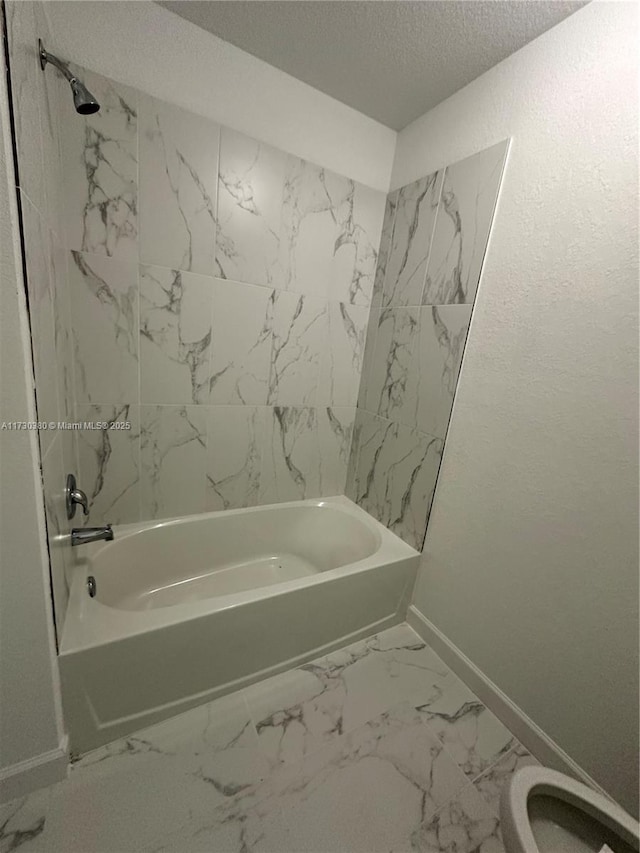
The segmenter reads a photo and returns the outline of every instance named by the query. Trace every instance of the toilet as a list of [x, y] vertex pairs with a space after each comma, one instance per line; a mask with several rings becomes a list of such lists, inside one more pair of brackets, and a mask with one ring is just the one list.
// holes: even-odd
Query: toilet
[[621, 853], [639, 853], [639, 824], [622, 809], [605, 796], [563, 774], [544, 767], [528, 766], [517, 771], [502, 791], [500, 808], [503, 839], [507, 853]]

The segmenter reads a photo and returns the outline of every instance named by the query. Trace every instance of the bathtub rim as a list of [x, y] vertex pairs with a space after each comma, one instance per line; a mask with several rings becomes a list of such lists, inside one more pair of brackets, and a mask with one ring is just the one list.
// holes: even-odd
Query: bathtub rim
[[88, 596], [86, 582], [92, 557], [110, 544], [100, 542], [78, 547], [72, 573], [67, 610], [59, 651], [61, 656], [96, 647], [215, 613], [234, 609], [250, 603], [330, 581], [335, 578], [367, 571], [379, 566], [403, 563], [409, 558], [419, 557], [419, 553], [345, 496], [339, 495], [325, 498], [317, 498], [222, 511], [214, 511], [159, 520], [150, 520], [115, 526], [114, 534], [129, 535], [142, 531], [187, 522], [204, 521], [211, 518], [304, 506], [317, 507], [329, 506], [358, 519], [376, 536], [378, 547], [371, 555], [355, 562], [309, 576], [240, 592], [148, 610], [119, 610]]

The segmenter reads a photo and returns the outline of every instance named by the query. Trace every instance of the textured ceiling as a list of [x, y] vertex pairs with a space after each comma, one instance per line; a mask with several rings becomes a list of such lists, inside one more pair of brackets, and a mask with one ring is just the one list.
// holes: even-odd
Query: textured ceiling
[[210, 32], [397, 131], [584, 5], [585, 1], [551, 0], [407, 0], [348, 0], [221, 0], [159, 0], [161, 5]]

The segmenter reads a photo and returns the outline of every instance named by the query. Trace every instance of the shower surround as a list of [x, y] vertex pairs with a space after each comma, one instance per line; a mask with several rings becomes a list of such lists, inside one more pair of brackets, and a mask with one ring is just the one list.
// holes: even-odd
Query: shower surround
[[346, 494], [382, 523], [418, 550], [422, 548], [468, 330], [494, 213], [508, 145], [506, 141], [394, 191], [387, 196], [350, 461]]

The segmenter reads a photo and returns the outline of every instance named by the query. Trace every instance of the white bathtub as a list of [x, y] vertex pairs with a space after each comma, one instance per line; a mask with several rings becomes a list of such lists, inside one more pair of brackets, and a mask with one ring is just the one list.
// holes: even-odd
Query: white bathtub
[[[73, 753], [79, 754], [158, 721], [403, 620], [420, 558], [418, 553], [343, 496], [115, 527], [115, 541], [78, 546], [60, 652], [64, 710]], [[95, 577], [96, 597], [88, 596], [87, 576]]]

